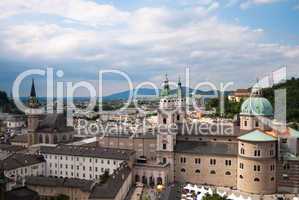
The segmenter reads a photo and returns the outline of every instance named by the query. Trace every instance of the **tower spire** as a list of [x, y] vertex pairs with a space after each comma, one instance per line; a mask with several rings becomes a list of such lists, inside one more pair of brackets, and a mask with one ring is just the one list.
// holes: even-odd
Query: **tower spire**
[[32, 108], [37, 108], [39, 105], [36, 94], [34, 79], [32, 79], [32, 83], [30, 92], [29, 101], [29, 107]]
[[30, 97], [36, 97], [36, 93], [35, 88], [34, 79], [32, 79], [31, 91], [30, 92]]

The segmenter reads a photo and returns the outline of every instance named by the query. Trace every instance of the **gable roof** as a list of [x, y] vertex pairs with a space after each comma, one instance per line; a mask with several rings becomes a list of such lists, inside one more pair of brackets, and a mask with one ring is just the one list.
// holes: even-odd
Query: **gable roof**
[[87, 157], [102, 158], [107, 159], [126, 160], [130, 160], [131, 156], [136, 152], [132, 150], [122, 149], [107, 148], [99, 147], [79, 146], [73, 145], [59, 145], [54, 147], [52, 146], [41, 146], [40, 151], [43, 154], [65, 155], [76, 156]]
[[237, 144], [233, 143], [219, 143], [207, 142], [187, 141], [177, 141], [175, 148], [175, 152], [178, 153], [188, 153], [192, 154], [194, 153], [199, 154], [218, 155], [230, 155], [232, 156], [237, 155]]
[[73, 188], [77, 188], [84, 192], [90, 192], [91, 189], [93, 185], [93, 181], [74, 178], [59, 178], [53, 177], [35, 176], [27, 176], [26, 179], [26, 185], [28, 185], [35, 186], [33, 185], [48, 187], [58, 187]]
[[115, 199], [116, 196], [119, 192], [121, 188], [127, 179], [130, 174], [131, 174], [131, 170], [129, 166], [125, 165], [119, 168], [112, 174], [104, 184], [98, 183], [94, 186], [89, 197], [89, 199]]
[[256, 130], [252, 131], [237, 138], [240, 140], [246, 141], [259, 142], [272, 142], [277, 141], [277, 138], [276, 138], [265, 133], [259, 130]]
[[21, 153], [17, 153], [8, 157], [2, 161], [1, 160], [0, 168], [2, 168], [4, 170], [9, 170], [16, 169], [21, 167], [28, 166], [40, 163], [45, 162], [43, 156], [39, 155], [25, 154]]
[[44, 116], [43, 117], [39, 124], [37, 131], [38, 132], [44, 133], [63, 132], [70, 132], [75, 130], [71, 127], [68, 127], [67, 124], [67, 120], [65, 115], [61, 113], [59, 114], [53, 113], [55, 114], [48, 114]]

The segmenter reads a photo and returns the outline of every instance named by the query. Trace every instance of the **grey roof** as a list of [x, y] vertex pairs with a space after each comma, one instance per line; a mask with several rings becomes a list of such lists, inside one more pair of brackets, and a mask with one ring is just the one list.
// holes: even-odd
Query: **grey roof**
[[37, 131], [38, 132], [46, 133], [61, 132], [69, 132], [75, 130], [71, 127], [68, 127], [67, 124], [66, 116], [63, 114], [58, 114], [54, 113], [56, 114], [48, 114], [44, 116], [43, 117], [39, 124]]
[[38, 193], [32, 190], [27, 188], [28, 187], [22, 187], [14, 189], [13, 189], [10, 191], [6, 192], [5, 197], [6, 200], [38, 200], [40, 199]]
[[226, 136], [230, 137], [234, 136], [236, 137], [240, 136], [243, 132], [244, 131], [240, 130], [240, 127], [232, 123], [230, 124], [226, 124], [222, 125], [216, 122], [212, 124], [207, 123], [203, 123], [181, 124], [177, 124], [178, 128], [178, 136]]
[[19, 153], [15, 153], [17, 154], [13, 154], [5, 159], [1, 162], [0, 167], [1, 168], [4, 170], [9, 170], [16, 169], [21, 167], [28, 166], [40, 163], [45, 162], [44, 158], [40, 155], [27, 154]]
[[25, 150], [25, 148], [20, 146], [12, 145], [4, 144], [0, 144], [0, 150], [5, 151], [12, 152], [16, 152], [20, 151]]
[[114, 199], [117, 194], [131, 172], [131, 169], [126, 165], [117, 169], [108, 179], [104, 184], [97, 183], [93, 188], [91, 193], [89, 197], [89, 199], [96, 199], [100, 198], [105, 199]]
[[3, 120], [7, 121], [11, 121], [15, 122], [20, 121], [24, 121], [25, 120], [25, 116], [24, 115], [14, 114], [10, 114]]
[[[151, 132], [139, 133], [132, 133], [116, 132], [106, 132], [105, 135], [105, 137], [118, 138], [127, 138], [131, 137], [129, 138], [144, 139], [155, 139], [156, 137], [156, 133], [152, 132], [151, 134]], [[98, 135], [101, 136], [103, 135]], [[114, 129], [115, 131], [115, 128]]]
[[238, 144], [236, 143], [230, 143], [210, 142], [206, 142], [188, 141], [178, 141], [176, 144], [175, 148], [175, 152], [182, 153], [188, 153], [206, 155], [237, 155], [238, 151]]
[[36, 186], [55, 187], [56, 187], [77, 188], [84, 192], [90, 192], [92, 188], [94, 182], [90, 180], [86, 180], [73, 178], [58, 178], [54, 177], [34, 176], [27, 176], [26, 179], [26, 185]]
[[55, 147], [49, 146], [41, 146], [40, 151], [43, 154], [67, 155], [77, 156], [88, 157], [104, 158], [109, 159], [125, 160], [129, 160], [131, 156], [135, 153], [133, 150], [117, 149], [110, 148], [94, 147], [85, 146], [67, 145], [60, 145]]

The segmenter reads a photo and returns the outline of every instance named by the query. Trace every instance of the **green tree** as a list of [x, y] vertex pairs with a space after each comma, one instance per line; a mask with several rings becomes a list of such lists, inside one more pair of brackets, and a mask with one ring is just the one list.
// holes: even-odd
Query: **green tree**
[[201, 199], [204, 200], [227, 200], [229, 199], [225, 196], [223, 196], [223, 197], [216, 193], [211, 194], [213, 195], [207, 194]]

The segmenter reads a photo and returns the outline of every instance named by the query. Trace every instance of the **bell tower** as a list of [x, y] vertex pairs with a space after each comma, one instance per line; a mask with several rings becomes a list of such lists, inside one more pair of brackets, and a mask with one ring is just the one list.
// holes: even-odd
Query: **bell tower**
[[27, 117], [27, 129], [28, 133], [27, 134], [27, 138], [28, 146], [35, 144], [37, 144], [37, 135], [36, 131], [38, 127], [39, 123], [40, 113], [35, 110], [39, 108], [39, 103], [36, 94], [35, 86], [34, 81], [32, 78], [32, 82], [30, 94], [28, 102], [28, 106], [29, 108], [26, 113]]
[[170, 182], [174, 181], [174, 153], [176, 142], [176, 138], [177, 130], [174, 126], [185, 121], [185, 98], [183, 97], [181, 84], [180, 79], [178, 83], [177, 93], [171, 94], [169, 83], [168, 79], [166, 75], [162, 90], [160, 96], [160, 100], [158, 112], [158, 116], [159, 132], [157, 136], [157, 158], [159, 163], [170, 164], [170, 172], [171, 170]]

